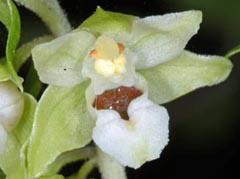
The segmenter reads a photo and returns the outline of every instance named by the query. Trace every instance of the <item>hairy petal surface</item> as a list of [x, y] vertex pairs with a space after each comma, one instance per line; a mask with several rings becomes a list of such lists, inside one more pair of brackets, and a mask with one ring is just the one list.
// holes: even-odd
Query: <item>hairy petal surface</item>
[[207, 86], [211, 86], [219, 83], [225, 80], [229, 75], [231, 71], [232, 67], [232, 63], [227, 59], [223, 57], [218, 56], [214, 56], [198, 55], [188, 51], [184, 51], [181, 55], [168, 62], [159, 65], [155, 67], [144, 70], [137, 71], [147, 80], [149, 88], [149, 95], [150, 99], [159, 104], [169, 102], [196, 89], [202, 87]]
[[140, 69], [152, 67], [166, 61], [170, 60], [180, 54], [192, 36], [197, 33], [200, 24], [202, 20], [202, 15], [201, 11], [196, 11], [192, 10], [178, 13], [172, 13], [164, 15], [156, 16], [150, 16], [145, 18], [139, 19], [134, 21], [131, 35], [132, 39], [130, 40], [128, 45], [132, 51], [138, 55], [138, 60], [136, 66], [137, 69]]
[[72, 86], [80, 83], [84, 80], [82, 74], [82, 62], [85, 57], [95, 41], [95, 37], [91, 34], [85, 31], [74, 31], [74, 32], [67, 34], [52, 41], [48, 43], [42, 44], [35, 47], [32, 52], [33, 57], [34, 65], [37, 71], [41, 81], [48, 84], [59, 86]]
[[28, 150], [28, 162], [31, 164], [28, 169], [30, 177], [33, 178], [38, 177], [51, 171], [47, 168], [52, 166], [50, 165], [55, 162], [59, 156], [66, 152], [83, 147], [90, 142], [91, 138], [92, 130], [94, 124], [93, 120], [86, 109], [85, 90], [89, 83], [85, 82], [80, 84], [73, 87], [58, 87], [50, 86], [46, 89], [39, 102], [36, 110], [33, 127], [32, 133], [30, 137], [29, 145]]
[[46, 24], [54, 35], [59, 36], [64, 34], [70, 31], [71, 29], [70, 23], [68, 21], [66, 17], [57, 0], [32, 0], [14, 0], [17, 2], [36, 13]]

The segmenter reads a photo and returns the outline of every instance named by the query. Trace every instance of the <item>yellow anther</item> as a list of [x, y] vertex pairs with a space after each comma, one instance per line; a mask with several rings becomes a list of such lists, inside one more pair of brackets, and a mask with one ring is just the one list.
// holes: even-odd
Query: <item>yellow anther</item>
[[126, 60], [123, 54], [121, 53], [124, 51], [124, 47], [121, 43], [117, 43], [112, 39], [106, 36], [100, 36], [97, 40], [95, 44], [95, 49], [92, 50], [89, 55], [90, 57], [95, 59], [96, 60], [94, 66], [96, 72], [106, 77], [110, 77], [114, 75], [126, 73]]

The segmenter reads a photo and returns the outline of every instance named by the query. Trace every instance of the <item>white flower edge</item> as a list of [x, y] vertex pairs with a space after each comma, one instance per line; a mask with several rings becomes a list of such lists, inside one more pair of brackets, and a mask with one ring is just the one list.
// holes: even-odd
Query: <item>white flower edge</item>
[[121, 119], [120, 115], [116, 111], [110, 110], [97, 110], [97, 119], [95, 128], [93, 130], [93, 139], [100, 149], [114, 158], [122, 164], [122, 165], [127, 166], [134, 168], [138, 168], [146, 162], [159, 158], [161, 153], [164, 148], [168, 143], [168, 129], [169, 117], [166, 109], [154, 103], [147, 99], [147, 95], [143, 94], [143, 95], [133, 100], [130, 104], [128, 110], [128, 114], [130, 119], [128, 121]]

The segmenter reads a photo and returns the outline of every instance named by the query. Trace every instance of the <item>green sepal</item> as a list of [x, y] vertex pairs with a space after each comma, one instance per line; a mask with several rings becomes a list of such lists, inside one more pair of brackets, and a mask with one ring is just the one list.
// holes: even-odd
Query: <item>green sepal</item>
[[74, 31], [67, 34], [58, 38], [57, 38], [50, 42], [41, 44], [36, 46], [32, 51], [32, 55], [34, 66], [38, 73], [40, 80], [45, 83], [52, 85], [61, 86], [73, 86], [81, 83], [84, 79], [82, 72], [82, 65], [83, 61], [88, 54], [88, 53], [95, 41], [95, 37], [91, 33], [84, 31]]
[[54, 175], [52, 176], [44, 176], [37, 178], [40, 179], [64, 179], [64, 176], [60, 175]]
[[159, 104], [167, 103], [196, 89], [202, 87], [207, 86], [211, 86], [219, 83], [225, 80], [229, 75], [231, 71], [232, 67], [232, 63], [227, 59], [223, 57], [219, 56], [209, 56], [199, 55], [186, 51], [184, 51], [181, 55], [167, 62], [151, 68], [144, 70], [140, 70], [139, 73], [143, 75], [148, 83], [150, 99]]
[[41, 98], [38, 104], [35, 115], [33, 131], [31, 135], [28, 150], [28, 158], [29, 168], [28, 166], [29, 176], [32, 178], [41, 176], [48, 172], [48, 167], [62, 154], [69, 151], [83, 147], [91, 141], [94, 122], [87, 110], [85, 95], [85, 91], [90, 82], [86, 81], [73, 87], [59, 87], [49, 86], [44, 93]]
[[39, 37], [31, 41], [24, 44], [17, 49], [15, 54], [14, 55], [14, 65], [17, 72], [20, 68], [26, 61], [31, 55], [31, 51], [35, 46], [45, 42], [47, 42], [53, 39], [53, 36], [47, 35], [45, 36]]
[[108, 11], [104, 11], [101, 7], [98, 6], [95, 13], [84, 21], [78, 28], [79, 29], [87, 29], [91, 31], [93, 33], [97, 35], [100, 34], [113, 34], [121, 32], [130, 32], [132, 25], [132, 21], [137, 18], [136, 16], [128, 15], [120, 13], [112, 12]]

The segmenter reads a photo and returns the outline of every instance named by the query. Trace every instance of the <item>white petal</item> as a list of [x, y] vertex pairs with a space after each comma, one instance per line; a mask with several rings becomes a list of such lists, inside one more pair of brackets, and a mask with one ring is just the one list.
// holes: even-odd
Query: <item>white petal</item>
[[8, 131], [12, 130], [15, 126], [20, 118], [22, 114], [24, 106], [24, 101], [23, 97], [21, 93], [17, 88], [12, 82], [8, 81], [9, 82], [1, 82], [0, 85], [0, 98], [1, 96], [0, 105], [0, 124]]
[[101, 110], [97, 111], [97, 119], [96, 126], [93, 131], [93, 138], [96, 144], [106, 153], [110, 155], [120, 162], [122, 165], [137, 168], [139, 167], [147, 161], [159, 158], [161, 152], [168, 142], [168, 123], [169, 117], [167, 112], [165, 108], [157, 105], [151, 102], [144, 97], [139, 100], [140, 97], [132, 101], [129, 107], [130, 120], [127, 121], [122, 119], [116, 111], [110, 110]]
[[160, 16], [152, 16], [137, 20], [134, 21], [133, 26], [132, 39], [129, 43], [130, 49], [138, 55], [138, 59], [136, 68], [139, 69], [148, 68], [154, 66], [171, 59], [177, 56], [185, 47], [187, 43], [193, 35], [197, 33], [200, 24], [202, 20], [202, 15], [200, 11], [187, 11], [185, 12], [177, 13], [173, 13]]
[[81, 83], [84, 79], [82, 75], [82, 64], [83, 60], [94, 43], [96, 38], [91, 34], [85, 31], [74, 31], [74, 32], [67, 34], [52, 41], [48, 43], [42, 44], [35, 47], [32, 52], [34, 64], [39, 76], [41, 81], [48, 84], [60, 86], [70, 86]]
[[6, 145], [7, 139], [7, 133], [4, 128], [3, 128], [1, 124], [0, 125], [0, 155], [4, 150]]

